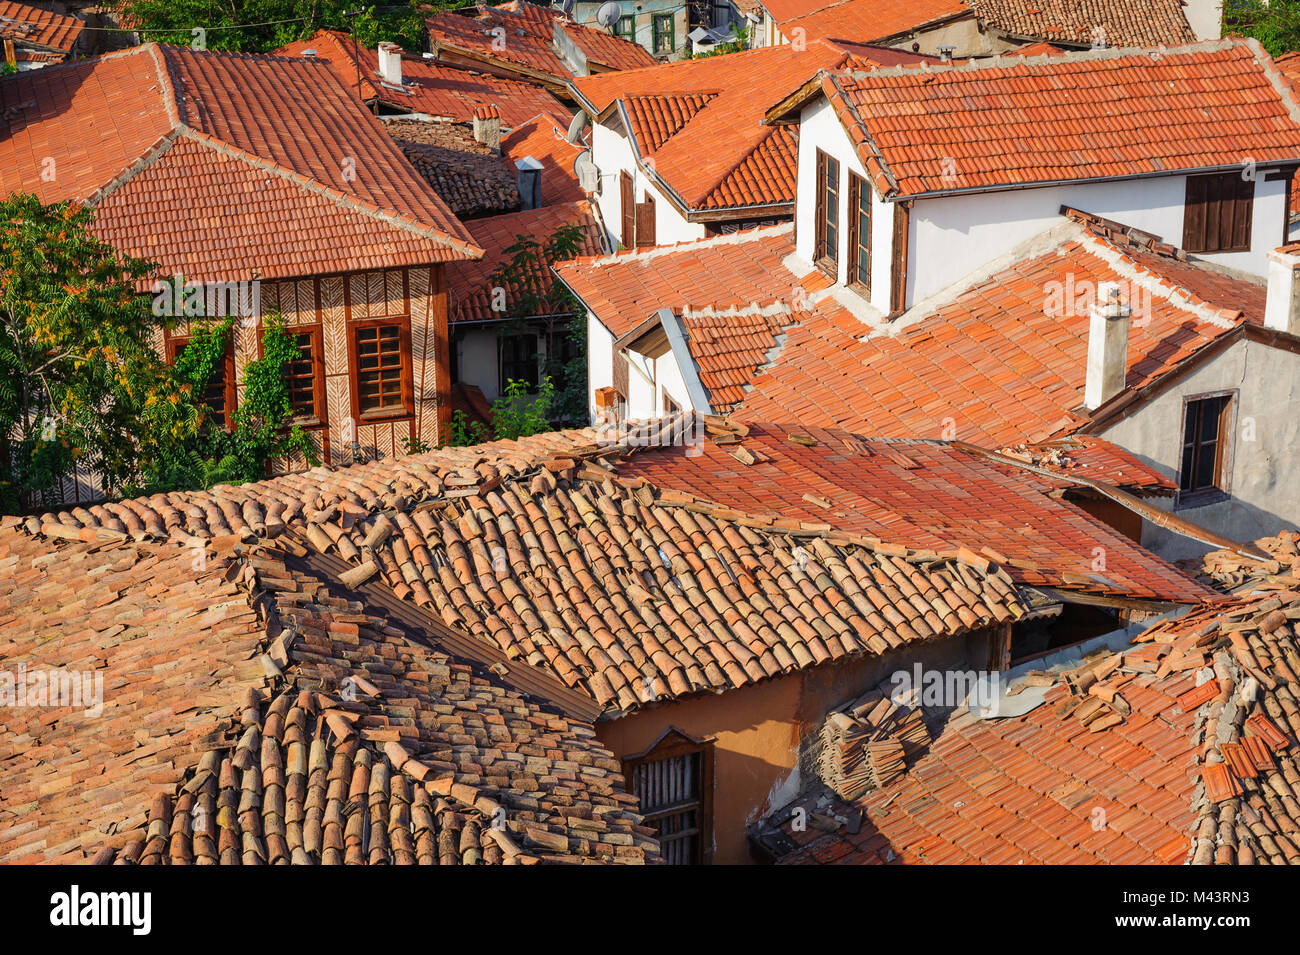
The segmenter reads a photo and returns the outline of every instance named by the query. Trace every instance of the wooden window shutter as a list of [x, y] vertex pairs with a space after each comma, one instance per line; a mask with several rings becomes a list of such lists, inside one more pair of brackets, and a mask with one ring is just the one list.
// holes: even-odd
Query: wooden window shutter
[[612, 383], [615, 390], [625, 401], [629, 399], [629, 368], [627, 358], [619, 352], [617, 346], [613, 346], [612, 365]]
[[890, 313], [891, 317], [902, 313], [906, 307], [907, 257], [907, 246], [909, 234], [909, 209], [901, 202], [895, 204], [892, 242], [891, 295], [891, 304]]
[[636, 204], [636, 220], [635, 224], [636, 238], [637, 247], [652, 246], [656, 245], [656, 215], [655, 202], [652, 195], [647, 194], [643, 202]]
[[632, 249], [635, 245], [635, 205], [633, 181], [630, 175], [625, 170], [620, 172], [621, 243], [625, 249]]
[[1200, 253], [1246, 251], [1250, 250], [1253, 219], [1254, 182], [1237, 172], [1204, 176], [1189, 176], [1186, 181], [1183, 246], [1186, 251]]

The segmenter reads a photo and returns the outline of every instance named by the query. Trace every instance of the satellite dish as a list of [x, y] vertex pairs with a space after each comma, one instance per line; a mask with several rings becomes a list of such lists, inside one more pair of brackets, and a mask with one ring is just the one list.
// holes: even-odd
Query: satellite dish
[[597, 23], [606, 29], [613, 30], [623, 15], [622, 5], [617, 0], [608, 0], [597, 10], [596, 17]]

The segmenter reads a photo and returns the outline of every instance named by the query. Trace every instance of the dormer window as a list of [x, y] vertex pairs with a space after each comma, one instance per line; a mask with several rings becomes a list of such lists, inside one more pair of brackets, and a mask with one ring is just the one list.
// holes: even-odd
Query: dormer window
[[817, 199], [816, 204], [815, 263], [820, 269], [833, 278], [837, 278], [837, 259], [839, 232], [839, 161], [818, 149], [817, 154]]

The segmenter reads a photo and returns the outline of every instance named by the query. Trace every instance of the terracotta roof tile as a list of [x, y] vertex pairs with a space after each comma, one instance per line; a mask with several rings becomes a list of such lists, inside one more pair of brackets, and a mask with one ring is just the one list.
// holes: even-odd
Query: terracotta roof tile
[[[575, 76], [570, 66], [556, 50], [554, 38], [557, 21], [562, 22], [564, 31], [591, 63], [613, 70], [631, 69], [653, 64], [656, 60], [644, 47], [621, 38], [581, 26], [566, 19], [558, 11], [522, 0], [513, 0], [481, 10], [473, 17], [450, 12], [435, 15], [426, 20], [431, 50], [436, 53], [442, 47], [455, 51], [469, 51], [486, 60], [512, 64], [564, 83]], [[504, 42], [494, 43], [499, 36]]]
[[[689, 209], [715, 209], [793, 203], [795, 193], [795, 138], [790, 131], [761, 124], [767, 104], [755, 89], [794, 89], [814, 76], [818, 70], [839, 67], [851, 59], [845, 47], [817, 40], [798, 49], [788, 44], [610, 74], [599, 74], [575, 79], [572, 86], [591, 113], [599, 115], [617, 101], [625, 105], [639, 160], [653, 159], [653, 171]], [[923, 58], [898, 51], [878, 51], [863, 47], [860, 54], [874, 62], [919, 61]]]
[[[1101, 235], [1083, 221], [1077, 227], [1064, 225], [1056, 249], [1021, 260], [922, 315], [914, 311], [887, 334], [868, 325], [833, 299], [820, 297], [821, 274], [795, 275], [782, 262], [794, 252], [790, 225], [752, 230], [720, 238], [563, 263], [556, 273], [616, 337], [623, 335], [660, 307], [685, 315], [766, 313], [775, 317], [783, 340], [758, 374], [740, 386], [747, 392], [733, 411], [740, 419], [801, 422], [888, 437], [953, 437], [989, 448], [1041, 442], [1076, 430], [1089, 420], [1082, 410], [1087, 341], [1087, 301], [1066, 299], [1065, 289], [1115, 281], [1134, 295], [1127, 386], [1133, 390], [1150, 384], [1210, 344], [1248, 323], [1263, 323], [1265, 284], [1133, 243], [1123, 236]], [[1051, 288], [1061, 289], [1061, 296], [1044, 295]]]
[[[415, 112], [460, 123], [469, 122], [477, 105], [493, 105], [498, 109], [503, 125], [508, 129], [519, 127], [540, 114], [552, 116], [567, 124], [573, 113], [547, 91], [531, 84], [450, 67], [416, 55], [403, 55], [402, 60], [403, 87], [399, 90], [380, 81], [377, 50], [361, 47], [359, 51], [362, 99], [367, 102], [378, 100], [406, 112]], [[356, 91], [358, 56], [348, 35], [337, 31], [320, 30], [310, 38], [293, 42], [276, 51], [278, 55], [301, 57], [308, 50], [315, 50], [315, 56], [329, 63], [337, 79], [350, 91]]]
[[569, 143], [567, 137], [567, 128], [548, 114], [534, 118], [514, 130], [501, 141], [502, 161], [510, 176], [518, 178], [517, 162], [530, 156], [542, 164], [542, 203], [546, 205], [580, 201], [588, 198], [578, 182], [576, 168], [577, 158], [589, 148], [583, 143]]
[[[1082, 733], [1083, 703], [1096, 702], [1078, 676], [1106, 664], [1108, 649], [1056, 667], [1054, 677], [1074, 684], [1057, 683], [1038, 706], [1019, 716], [973, 719], [963, 708], [952, 712], [927, 750], [916, 756], [903, 776], [846, 804], [809, 793], [795, 804], [841, 821], [850, 812], [863, 813], [859, 832], [789, 832], [784, 809], [771, 819], [787, 838], [782, 863], [939, 862], [946, 847], [978, 846], [970, 862], [1042, 861], [1171, 864], [1300, 864], [1300, 807], [1291, 791], [1297, 778], [1296, 740], [1300, 733], [1300, 707], [1294, 695], [1297, 633], [1290, 620], [1300, 602], [1295, 586], [1300, 557], [1294, 532], [1257, 543], [1277, 560], [1257, 563], [1250, 594], [1193, 609], [1183, 616], [1159, 622], [1133, 638], [1160, 665], [1156, 672], [1129, 669], [1132, 654], [1124, 654], [1118, 670], [1108, 668], [1107, 680], [1124, 677], [1118, 696], [1125, 706], [1100, 720], [1094, 706], [1087, 719], [1106, 728]], [[965, 809], [977, 791], [1022, 822], [992, 825]], [[1206, 557], [1207, 571], [1244, 561], [1236, 555], [1220, 551]], [[913, 822], [899, 815], [926, 799], [935, 809]], [[958, 759], [965, 747], [973, 747], [987, 762]], [[1044, 810], [1050, 800], [1064, 812], [1055, 822]], [[1193, 657], [1191, 670], [1175, 662]]]
[[482, 216], [491, 216], [518, 210], [521, 202], [517, 186], [517, 174], [502, 164], [499, 151], [476, 140], [469, 124], [394, 118], [383, 120], [383, 126], [415, 170], [448, 205], [457, 216], [467, 219]]
[[847, 39], [866, 41], [891, 39], [930, 24], [969, 16], [971, 7], [963, 0], [813, 0], [764, 0], [764, 4], [786, 38], [795, 37], [794, 30], [803, 29], [805, 39], [825, 38], [834, 40]]
[[[1014, 57], [923, 69], [902, 68], [824, 74], [822, 88], [846, 127], [854, 131], [859, 156], [884, 195], [908, 195], [1086, 179], [1166, 174], [1173, 171], [1239, 166], [1247, 154], [1257, 162], [1292, 159], [1300, 152], [1300, 124], [1294, 96], [1256, 40], [1224, 40], [1158, 51], [1115, 49], [1029, 59]], [[1110, 145], [1118, 136], [1131, 148], [1118, 152]], [[1185, 97], [1189, 84], [1199, 91], [1193, 105]]]
[[989, 27], [1017, 36], [1091, 46], [1099, 41], [1109, 46], [1171, 46], [1195, 41], [1196, 37], [1185, 16], [1181, 0], [967, 0], [979, 18]]
[[[125, 540], [86, 542], [36, 539], [10, 520], [0, 532], [0, 660], [8, 672], [86, 671], [103, 678], [102, 713], [79, 706], [9, 708], [0, 754], [6, 785], [0, 795], [0, 859], [11, 862], [96, 860], [146, 864], [233, 863], [491, 864], [548, 861], [654, 862], [658, 852], [624, 788], [620, 765], [596, 739], [592, 724], [571, 719], [501, 683], [493, 673], [449, 655], [390, 614], [338, 596], [338, 588], [301, 569], [297, 545], [246, 548], [198, 563], [192, 547]], [[84, 599], [87, 573], [97, 581], [97, 602]], [[34, 601], [42, 606], [40, 631], [29, 626]]]
[[[48, 202], [72, 199], [100, 206], [95, 227], [129, 255], [153, 254], [163, 272], [208, 281], [248, 280], [253, 260], [261, 278], [472, 258], [479, 252], [441, 199], [414, 173], [381, 127], [336, 81], [325, 64], [261, 56], [199, 52], [150, 44], [116, 54], [21, 74], [0, 88], [0, 192], [29, 189]], [[239, 181], [256, 202], [231, 205], [228, 177]], [[238, 220], [239, 256], [230, 256], [230, 228]], [[171, 227], [148, 232], [142, 225], [170, 217]], [[42, 174], [53, 160], [56, 176]], [[177, 232], [176, 220], [192, 224]]]
[[[494, 311], [491, 276], [512, 257], [506, 252], [522, 238], [531, 239], [543, 244], [562, 226], [577, 225], [580, 229], [581, 251], [585, 254], [601, 251], [602, 232], [588, 201], [547, 205], [540, 208], [475, 220], [466, 224], [475, 242], [486, 251], [482, 260], [456, 263], [448, 267], [447, 276], [450, 298], [449, 321], [454, 322], [500, 320], [514, 314], [510, 304], [517, 299], [518, 289], [506, 289], [506, 312]], [[550, 287], [554, 279], [548, 270], [545, 274], [529, 276], [532, 294], [537, 294]]]
[[6, 0], [0, 0], [0, 38], [13, 38], [18, 44], [60, 52], [65, 54], [71, 53], [85, 25], [82, 20], [50, 11]]

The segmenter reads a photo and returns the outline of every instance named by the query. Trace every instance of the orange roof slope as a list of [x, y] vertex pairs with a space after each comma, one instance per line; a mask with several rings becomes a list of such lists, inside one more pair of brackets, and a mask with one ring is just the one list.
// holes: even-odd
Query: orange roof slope
[[822, 69], [837, 67], [847, 61], [844, 49], [819, 40], [799, 50], [787, 44], [702, 59], [680, 61], [644, 69], [574, 79], [572, 87], [592, 116], [602, 114], [617, 101], [623, 103], [637, 159], [654, 161], [644, 167], [665, 185], [675, 201], [690, 210], [720, 209], [792, 204], [795, 196], [796, 160], [795, 138], [789, 130], [762, 125], [766, 102], [754, 90], [796, 88]]
[[[825, 38], [834, 40], [875, 41], [894, 38], [929, 25], [970, 16], [971, 10], [964, 0], [843, 0], [831, 3], [791, 3], [775, 0], [778, 8], [790, 10], [786, 16], [773, 14], [782, 34], [791, 41], [796, 35], [794, 30], [803, 30], [805, 39]], [[800, 7], [813, 9], [802, 11]]]
[[163, 272], [206, 281], [246, 280], [472, 258], [480, 253], [443, 201], [413, 170], [376, 120], [342, 88], [325, 63], [266, 56], [208, 53], [151, 44], [104, 57], [23, 74], [0, 87], [0, 192], [33, 191], [45, 202], [75, 200], [99, 207], [94, 228], [128, 254], [152, 256]]
[[[467, 224], [475, 243], [486, 251], [482, 260], [455, 263], [448, 267], [447, 277], [450, 299], [450, 322], [496, 321], [519, 316], [514, 305], [522, 291], [544, 297], [554, 279], [548, 268], [543, 274], [526, 275], [527, 289], [507, 288], [504, 301], [505, 311], [494, 311], [492, 275], [511, 258], [507, 250], [522, 238], [531, 239], [544, 246], [559, 228], [571, 225], [579, 227], [581, 255], [601, 251], [601, 231], [589, 201], [578, 202], [558, 203], [531, 210], [473, 220]], [[549, 311], [543, 306], [541, 313]]]
[[[893, 335], [864, 338], [865, 327], [846, 310], [832, 305], [818, 309], [790, 330], [784, 348], [736, 411], [741, 417], [769, 420], [780, 413], [809, 423], [850, 427], [888, 436], [940, 436], [947, 425], [960, 439], [986, 446], [1041, 440], [1077, 430], [1091, 420], [1083, 404], [1089, 319], [1086, 304], [1055, 303], [1043, 290], [1083, 282], [1116, 282], [1138, 296], [1129, 336], [1127, 390], [1148, 386], [1220, 338], [1262, 320], [1266, 290], [1263, 283], [1221, 274], [1162, 256], [1126, 252], [1082, 229], [1047, 253], [1017, 262]], [[1176, 290], [1188, 294], [1186, 304], [1169, 298]]]
[[[1295, 534], [1257, 542], [1280, 558], [1242, 597], [1199, 608], [1178, 619], [1157, 623], [1116, 653], [1101, 651], [1056, 668], [1057, 684], [1045, 693], [1042, 704], [1022, 715], [980, 720], [959, 708], [901, 778], [852, 802], [817, 810], [833, 817], [861, 813], [856, 833], [793, 832], [783, 823], [784, 863], [917, 863], [1300, 864], [1300, 808], [1288, 792], [1300, 769], [1297, 756], [1300, 716], [1292, 691], [1299, 681], [1294, 665], [1300, 640], [1292, 618], [1300, 611]], [[819, 804], [809, 796], [798, 804]]]
[[1012, 35], [1089, 46], [1099, 41], [1109, 46], [1169, 46], [1196, 41], [1196, 37], [1184, 14], [1182, 0], [966, 0], [986, 26]]
[[0, 0], [0, 38], [13, 39], [19, 44], [67, 54], [71, 52], [85, 25], [83, 20], [7, 0]]
[[[26, 532], [54, 539], [139, 539], [190, 545], [191, 536], [249, 540], [301, 536], [330, 560], [359, 565], [374, 554], [375, 580], [407, 605], [422, 607], [462, 637], [530, 667], [539, 667], [610, 712], [625, 711], [659, 699], [726, 690], [846, 657], [876, 655], [911, 642], [941, 639], [1017, 619], [1024, 605], [1008, 573], [977, 556], [921, 552], [827, 529], [823, 513], [809, 519], [752, 515], [600, 466], [599, 433], [589, 430], [381, 461], [331, 472], [321, 469], [248, 485], [163, 495], [25, 520]], [[686, 462], [679, 446], [647, 453]], [[791, 576], [794, 564], [807, 567], [806, 575]]]
[[576, 171], [577, 158], [588, 148], [583, 144], [567, 142], [567, 128], [549, 115], [540, 115], [519, 126], [501, 141], [502, 160], [511, 175], [517, 175], [516, 162], [530, 156], [543, 164], [541, 194], [543, 204], [581, 201], [587, 197], [579, 184]]
[[655, 63], [655, 58], [639, 44], [578, 25], [555, 10], [522, 0], [512, 1], [483, 9], [474, 17], [442, 12], [425, 20], [432, 50], [436, 53], [440, 47], [469, 52], [487, 60], [508, 63], [565, 83], [576, 74], [555, 49], [554, 36], [557, 21], [562, 23], [565, 32], [592, 64], [611, 70], [633, 69]]
[[656, 855], [612, 754], [596, 741], [593, 727], [515, 689], [481, 660], [454, 658], [408, 616], [372, 608], [310, 570], [305, 549], [287, 538], [274, 548], [212, 539], [200, 563], [191, 544], [140, 541], [110, 531], [50, 537], [6, 517], [0, 540], [0, 661], [7, 673], [72, 673], [102, 679], [99, 713], [92, 698], [6, 709], [6, 731], [0, 739], [0, 861], [274, 864], [468, 864], [543, 861], [643, 861]]
[[[504, 126], [508, 129], [519, 127], [540, 114], [550, 115], [567, 124], [573, 114], [551, 94], [535, 85], [449, 67], [419, 56], [402, 55], [402, 86], [400, 90], [382, 82], [379, 75], [377, 50], [361, 47], [359, 53], [361, 72], [361, 99], [367, 103], [376, 100], [401, 109], [459, 122], [470, 122], [476, 107], [489, 105], [497, 108]], [[337, 31], [320, 30], [309, 39], [294, 42], [276, 51], [279, 56], [303, 56], [308, 49], [327, 62], [342, 85], [350, 91], [356, 91], [358, 57], [348, 36]]]
[[1156, 52], [1128, 49], [1102, 50], [1037, 58], [1007, 57], [920, 69], [901, 68], [823, 75], [821, 90], [833, 105], [879, 191], [883, 196], [905, 196], [1100, 178], [1132, 177], [1198, 169], [1240, 166], [1247, 155], [1259, 163], [1300, 158], [1300, 106], [1257, 40], [1224, 40]]
[[578, 259], [555, 266], [557, 273], [615, 337], [621, 337], [661, 307], [686, 315], [713, 309], [719, 311], [751, 306], [789, 313], [788, 300], [795, 278], [781, 263], [793, 250], [790, 223], [709, 239], [639, 250], [627, 250], [607, 256]]
[[[796, 276], [782, 262], [794, 250], [789, 224], [724, 237], [561, 264], [556, 273], [617, 338], [662, 307], [682, 315], [763, 313], [777, 316], [783, 339], [732, 412], [742, 420], [797, 421], [888, 437], [955, 437], [986, 447], [1004, 447], [1025, 441], [1038, 442], [1082, 428], [1091, 418], [1083, 410], [1088, 324], [1086, 294], [1067, 301], [1066, 290], [1115, 281], [1137, 297], [1130, 334], [1128, 391], [1150, 385], [1213, 342], [1263, 322], [1265, 284], [1094, 232], [1089, 224], [1064, 222], [1055, 248], [1014, 263], [924, 314], [912, 313], [887, 335], [872, 328], [833, 299], [818, 297], [826, 282], [819, 272]], [[1059, 303], [1044, 289], [1060, 289]]]
[[[1012, 464], [993, 461], [944, 442], [864, 438], [845, 431], [790, 425], [754, 424], [740, 445], [761, 455], [756, 463], [746, 465], [731, 454], [731, 447], [707, 444], [700, 455], [650, 454], [635, 456], [619, 470], [738, 510], [798, 521], [823, 522], [844, 533], [859, 534], [913, 548], [944, 550], [962, 548], [1000, 564], [1017, 582], [1141, 598], [1194, 602], [1207, 596], [1207, 589], [1072, 504], [1048, 496], [1067, 485]], [[1092, 568], [1098, 546], [1106, 552], [1106, 570]], [[812, 447], [788, 438], [790, 434], [810, 436]]]
[[783, 338], [784, 317], [760, 312], [719, 315], [701, 314], [682, 319], [690, 354], [697, 367], [700, 380], [708, 395], [711, 410], [718, 414], [729, 414], [743, 398], [760, 369], [770, 358]]

